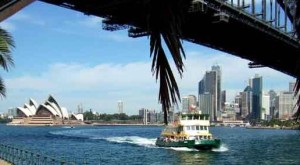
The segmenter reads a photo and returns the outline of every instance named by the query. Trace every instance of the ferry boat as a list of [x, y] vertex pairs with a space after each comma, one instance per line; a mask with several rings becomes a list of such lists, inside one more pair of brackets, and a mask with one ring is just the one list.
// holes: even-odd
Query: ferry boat
[[215, 148], [219, 148], [221, 144], [220, 140], [213, 137], [209, 130], [210, 123], [208, 114], [190, 113], [183, 113], [178, 115], [178, 119], [171, 125], [166, 126], [164, 130], [161, 132], [161, 136], [156, 139], [156, 145], [160, 147], [185, 147], [200, 150], [209, 150]]

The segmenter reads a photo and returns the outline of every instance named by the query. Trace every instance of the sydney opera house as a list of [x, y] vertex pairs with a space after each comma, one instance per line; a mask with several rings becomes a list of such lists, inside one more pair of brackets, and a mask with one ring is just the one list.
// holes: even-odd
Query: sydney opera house
[[65, 107], [61, 107], [53, 96], [50, 95], [44, 103], [39, 105], [35, 100], [31, 99], [29, 99], [29, 103], [25, 103], [23, 107], [16, 107], [17, 115], [10, 124], [13, 125], [53, 125], [74, 124], [81, 124], [83, 121], [83, 114], [69, 114], [66, 108]]

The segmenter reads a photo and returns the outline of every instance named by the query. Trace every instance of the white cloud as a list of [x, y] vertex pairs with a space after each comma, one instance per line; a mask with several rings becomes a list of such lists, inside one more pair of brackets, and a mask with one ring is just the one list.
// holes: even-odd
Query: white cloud
[[46, 25], [46, 22], [37, 16], [30, 15], [22, 11], [19, 12], [15, 14], [11, 17], [10, 16], [9, 21], [16, 23], [18, 22], [22, 22], [29, 23], [35, 25], [42, 26]]
[[2, 28], [7, 30], [8, 31], [15, 31], [16, 29], [16, 27], [13, 23], [9, 22], [1, 22], [0, 24], [0, 28], [1, 26]]
[[[1, 105], [2, 109], [6, 109], [13, 106], [21, 106], [20, 103], [30, 97], [37, 98], [46, 98], [48, 94], [54, 94], [62, 105], [72, 111], [76, 110], [78, 104], [83, 104], [86, 109], [91, 108], [99, 112], [112, 113], [117, 112], [117, 100], [123, 100], [125, 105], [125, 112], [131, 114], [136, 114], [139, 108], [145, 107], [159, 110], [158, 99], [158, 85], [151, 72], [151, 59], [147, 62], [134, 62], [126, 64], [111, 63], [101, 64], [93, 66], [86, 64], [62, 63], [52, 64], [46, 72], [38, 74], [40, 76], [34, 76], [28, 75], [6, 79], [9, 96]], [[218, 55], [206, 55], [196, 52], [187, 52], [187, 59], [185, 62], [185, 71], [181, 80], [173, 67], [182, 96], [192, 94], [197, 95], [198, 83], [202, 78], [206, 70], [210, 70], [211, 65], [218, 63], [222, 69], [222, 88], [227, 90], [228, 97], [232, 99], [236, 93], [241, 91], [245, 88], [247, 79], [257, 73], [263, 76], [264, 80], [264, 85], [266, 89], [274, 88], [282, 90], [288, 88], [288, 83], [292, 78], [276, 71], [267, 68], [257, 69], [248, 69], [246, 60], [227, 55], [222, 53]]]
[[80, 24], [87, 27], [92, 28], [97, 28], [101, 27], [103, 18], [94, 16], [89, 16], [87, 17], [83, 20], [79, 21]]

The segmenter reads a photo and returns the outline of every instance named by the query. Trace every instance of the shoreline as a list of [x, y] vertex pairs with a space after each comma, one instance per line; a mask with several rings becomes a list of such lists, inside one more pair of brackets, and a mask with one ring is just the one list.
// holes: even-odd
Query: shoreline
[[38, 124], [5, 124], [3, 125], [12, 126], [16, 126], [33, 127], [63, 127], [70, 126], [75, 127], [79, 126], [77, 127], [84, 126], [82, 127], [87, 126], [164, 126], [164, 124], [146, 124], [148, 125], [142, 124], [127, 124], [111, 123], [94, 123], [88, 124], [82, 123], [84, 124], [56, 124], [52, 125]]
[[270, 129], [285, 130], [300, 130], [300, 128], [298, 127], [271, 127], [257, 126], [252, 126], [250, 127], [246, 127], [244, 128], [251, 129]]

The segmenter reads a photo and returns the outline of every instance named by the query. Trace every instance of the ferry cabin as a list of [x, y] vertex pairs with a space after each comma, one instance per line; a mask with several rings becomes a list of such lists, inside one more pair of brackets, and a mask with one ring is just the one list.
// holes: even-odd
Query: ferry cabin
[[196, 140], [209, 139], [213, 139], [212, 135], [209, 132], [210, 121], [209, 120], [209, 115], [205, 114], [181, 114], [176, 122], [171, 126], [167, 126], [163, 132], [162, 131], [162, 135], [170, 140]]

